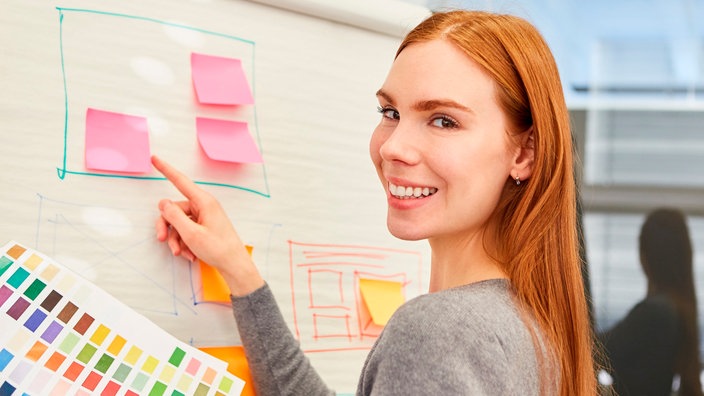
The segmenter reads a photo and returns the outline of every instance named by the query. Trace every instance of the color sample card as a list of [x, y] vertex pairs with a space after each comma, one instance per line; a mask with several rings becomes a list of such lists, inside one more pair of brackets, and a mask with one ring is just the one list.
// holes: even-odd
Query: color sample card
[[14, 242], [9, 242], [0, 251], [0, 377], [0, 394], [57, 395], [75, 394], [126, 395], [240, 395], [245, 382], [228, 372], [226, 363], [175, 338], [101, 289], [44, 255]]

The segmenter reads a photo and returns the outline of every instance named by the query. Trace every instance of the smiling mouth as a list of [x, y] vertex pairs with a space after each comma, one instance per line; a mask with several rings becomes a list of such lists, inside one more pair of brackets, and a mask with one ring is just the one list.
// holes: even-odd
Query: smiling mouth
[[396, 198], [403, 199], [413, 199], [424, 198], [432, 195], [437, 192], [437, 188], [433, 187], [412, 187], [398, 186], [388, 182], [388, 186], [390, 194]]

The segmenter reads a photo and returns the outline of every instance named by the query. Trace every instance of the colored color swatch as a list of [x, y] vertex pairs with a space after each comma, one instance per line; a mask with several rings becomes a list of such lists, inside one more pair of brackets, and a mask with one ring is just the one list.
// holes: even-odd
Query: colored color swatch
[[192, 78], [198, 101], [202, 104], [230, 105], [253, 104], [254, 100], [240, 60], [238, 59], [195, 53], [191, 53], [191, 60]]
[[359, 286], [362, 298], [374, 324], [384, 326], [398, 307], [404, 303], [405, 299], [402, 292], [403, 284], [398, 282], [374, 279], [369, 279], [361, 278], [359, 281]]
[[222, 347], [204, 347], [199, 349], [211, 355], [228, 363], [228, 366], [227, 370], [235, 376], [244, 380], [245, 384], [241, 394], [243, 396], [256, 396], [254, 388], [252, 384], [252, 380], [250, 371], [243, 347], [239, 346], [224, 346]]
[[247, 124], [243, 122], [209, 118], [201, 117], [196, 117], [196, 123], [197, 135], [199, 144], [208, 157], [214, 160], [235, 163], [262, 163], [263, 159], [256, 145], [249, 132]]
[[85, 155], [85, 164], [87, 169], [116, 172], [137, 173], [145, 173], [151, 170], [149, 137], [147, 119], [142, 117], [88, 108], [86, 116]]
[[[11, 241], [3, 247], [0, 254], [4, 283], [0, 283], [0, 325], [3, 342], [0, 348], [0, 394], [47, 394], [154, 395], [238, 395], [246, 384], [227, 370], [227, 363], [176, 339], [108, 294], [49, 258]], [[42, 276], [47, 268], [51, 268], [55, 275], [73, 279], [62, 293], [52, 288], [62, 282], [48, 282]]]

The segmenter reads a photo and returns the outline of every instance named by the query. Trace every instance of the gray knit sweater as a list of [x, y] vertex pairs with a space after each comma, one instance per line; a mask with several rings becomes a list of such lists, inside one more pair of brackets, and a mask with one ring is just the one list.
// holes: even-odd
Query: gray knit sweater
[[[507, 281], [497, 279], [475, 283], [421, 296], [411, 300], [399, 308], [388, 323], [367, 357], [359, 382], [356, 395], [540, 395], [539, 365], [531, 335], [520, 315]], [[231, 299], [239, 331], [246, 353], [255, 387], [259, 396], [292, 395], [334, 395], [312, 367], [289, 330], [268, 287], [264, 286], [247, 296]], [[552, 366], [543, 351], [543, 367]], [[546, 382], [555, 386], [557, 382], [555, 378], [545, 378]], [[548, 394], [557, 393], [549, 389]]]

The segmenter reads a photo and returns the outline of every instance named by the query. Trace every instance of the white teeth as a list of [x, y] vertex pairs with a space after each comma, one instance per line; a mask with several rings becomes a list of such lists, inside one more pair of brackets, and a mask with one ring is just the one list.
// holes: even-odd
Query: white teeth
[[420, 198], [429, 196], [437, 192], [437, 188], [431, 187], [409, 187], [399, 186], [389, 183], [388, 185], [390, 194], [398, 198], [410, 199], [411, 198]]

